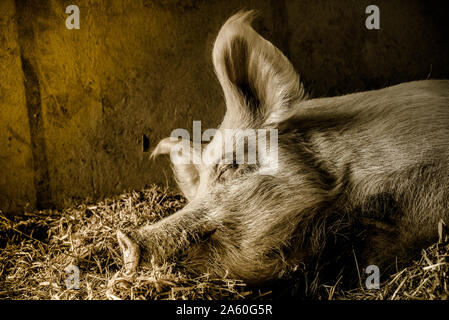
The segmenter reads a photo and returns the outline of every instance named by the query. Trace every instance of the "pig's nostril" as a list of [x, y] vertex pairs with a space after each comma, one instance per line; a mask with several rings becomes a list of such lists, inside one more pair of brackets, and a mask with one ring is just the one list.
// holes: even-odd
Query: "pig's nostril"
[[128, 244], [126, 240], [126, 236], [119, 230], [118, 232], [117, 230], [117, 239], [119, 244], [123, 251], [125, 251], [129, 249]]
[[120, 247], [122, 251], [125, 269], [126, 270], [131, 272], [136, 270], [139, 262], [140, 253], [139, 246], [130, 238], [125, 234], [119, 230], [117, 232], [117, 239]]

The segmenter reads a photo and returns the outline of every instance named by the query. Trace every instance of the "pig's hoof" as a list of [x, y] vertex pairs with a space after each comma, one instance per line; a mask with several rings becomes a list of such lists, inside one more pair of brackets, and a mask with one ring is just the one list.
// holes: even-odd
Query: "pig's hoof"
[[129, 237], [119, 230], [117, 232], [117, 239], [121, 249], [123, 255], [124, 267], [124, 271], [129, 274], [136, 271], [139, 264], [140, 250], [138, 244], [134, 242], [134, 240]]

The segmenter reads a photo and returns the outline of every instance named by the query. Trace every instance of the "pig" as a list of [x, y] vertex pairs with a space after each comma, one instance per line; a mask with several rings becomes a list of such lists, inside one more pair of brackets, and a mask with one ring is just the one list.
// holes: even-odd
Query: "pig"
[[[212, 160], [172, 164], [175, 177], [181, 191], [187, 199], [186, 207], [154, 224], [142, 226], [135, 230], [117, 230], [117, 239], [123, 253], [124, 271], [133, 272], [143, 265], [172, 261], [193, 275], [207, 273], [215, 277], [232, 277], [256, 285], [285, 277], [317, 257], [321, 259], [330, 235], [335, 235], [348, 223], [357, 223], [370, 235], [361, 255], [370, 263], [381, 265], [386, 261], [394, 262], [396, 258], [409, 256], [410, 252], [435, 240], [439, 222], [449, 224], [449, 80], [426, 80], [409, 82], [377, 90], [326, 98], [310, 98], [292, 64], [279, 50], [255, 31], [251, 25], [255, 15], [253, 11], [244, 11], [231, 16], [221, 28], [214, 44], [212, 56], [215, 72], [224, 93], [226, 112], [217, 132], [232, 132], [234, 144], [245, 139], [242, 130], [249, 129], [277, 130], [277, 157], [251, 163], [227, 162], [223, 150], [223, 139], [214, 138], [199, 151], [219, 157]], [[171, 153], [178, 142], [166, 137], [153, 150], [153, 156]], [[276, 165], [270, 174], [265, 173], [270, 161]], [[197, 150], [191, 147], [190, 152], [198, 159]]]

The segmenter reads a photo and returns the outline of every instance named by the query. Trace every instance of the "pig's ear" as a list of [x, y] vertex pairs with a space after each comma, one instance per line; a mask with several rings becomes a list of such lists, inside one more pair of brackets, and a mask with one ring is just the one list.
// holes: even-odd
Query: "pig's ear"
[[[197, 166], [193, 163], [172, 163], [173, 170], [175, 179], [181, 191], [188, 200], [190, 201], [196, 194], [199, 182], [199, 172]], [[151, 154], [151, 158], [161, 154], [169, 154], [172, 150], [180, 141], [174, 141], [170, 138], [163, 138], [158, 144]], [[192, 147], [190, 150], [191, 160], [195, 155]]]
[[287, 111], [293, 102], [305, 98], [304, 88], [299, 80], [299, 76], [290, 62], [277, 48], [254, 31], [250, 24], [254, 16], [253, 11], [241, 12], [228, 19], [220, 31], [215, 42], [213, 52], [213, 61], [216, 73], [224, 92], [227, 108], [226, 117], [230, 117], [229, 121], [236, 122], [242, 119], [248, 119], [254, 122], [262, 123], [275, 122], [283, 112]]

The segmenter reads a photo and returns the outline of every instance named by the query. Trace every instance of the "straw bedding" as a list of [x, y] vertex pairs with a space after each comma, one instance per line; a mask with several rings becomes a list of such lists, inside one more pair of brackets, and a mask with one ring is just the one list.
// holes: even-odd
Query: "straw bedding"
[[[177, 211], [185, 205], [185, 198], [167, 189], [152, 186], [146, 190], [129, 192], [97, 203], [84, 204], [61, 211], [50, 210], [35, 212], [26, 212], [22, 216], [8, 217], [0, 212], [0, 299], [267, 299], [277, 298], [269, 289], [254, 289], [237, 279], [214, 279], [206, 274], [196, 278], [190, 277], [171, 264], [157, 265], [143, 269], [132, 275], [126, 275], [121, 272], [122, 259], [115, 235], [115, 230], [130, 228], [148, 222], [155, 222]], [[383, 281], [379, 290], [368, 290], [362, 287], [346, 291], [339, 287], [338, 279], [334, 284], [323, 285], [318, 299], [447, 299], [449, 295], [449, 242], [447, 237], [424, 250], [420, 259]], [[79, 268], [79, 289], [67, 288], [66, 281], [74, 273], [67, 273], [66, 268], [75, 265]]]

